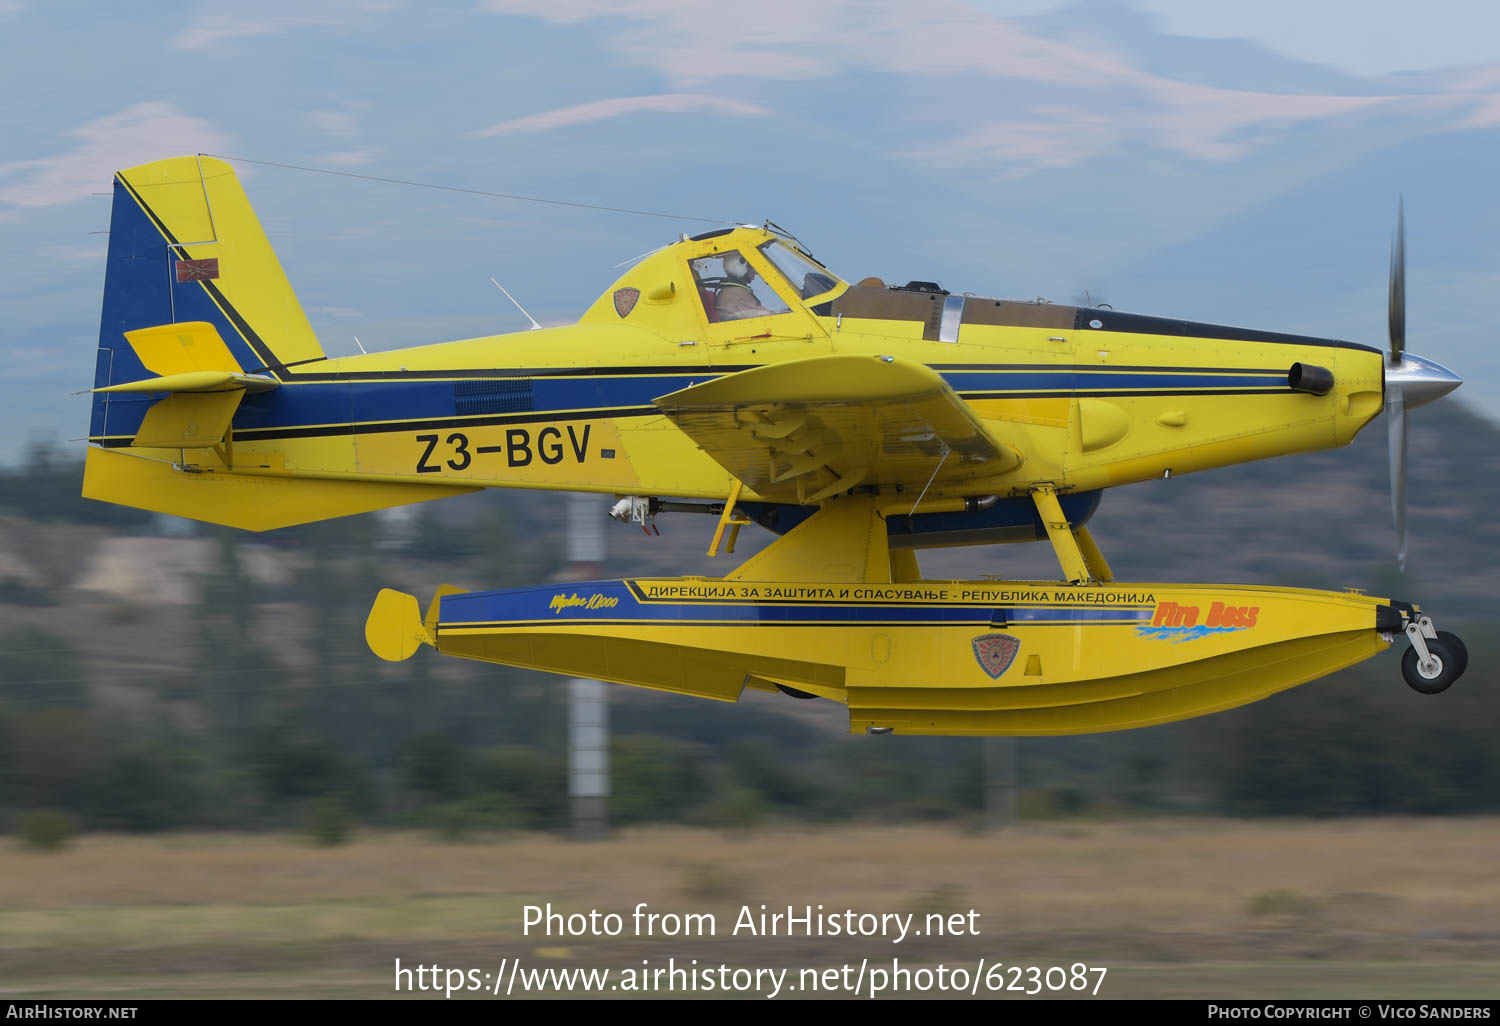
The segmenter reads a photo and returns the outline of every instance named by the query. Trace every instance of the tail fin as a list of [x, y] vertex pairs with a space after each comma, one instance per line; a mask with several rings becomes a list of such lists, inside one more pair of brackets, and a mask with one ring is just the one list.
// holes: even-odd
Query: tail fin
[[[142, 165], [116, 173], [90, 432], [83, 486], [84, 497], [257, 531], [321, 520], [469, 492], [473, 487], [255, 476], [217, 471], [208, 455], [222, 440], [224, 470], [231, 469], [229, 426], [243, 397], [278, 387], [289, 366], [323, 359], [323, 352], [230, 166], [209, 157], [178, 157]], [[196, 450], [207, 472], [186, 473], [172, 466], [185, 450]]]
[[[217, 330], [241, 371], [252, 374], [267, 371], [275, 378], [288, 365], [322, 359], [324, 354], [230, 165], [214, 158], [189, 156], [161, 160], [116, 173], [95, 385], [99, 389], [155, 377], [126, 338], [126, 332], [187, 322], [205, 322]], [[89, 440], [103, 444], [128, 444], [153, 397], [142, 392], [95, 392]]]

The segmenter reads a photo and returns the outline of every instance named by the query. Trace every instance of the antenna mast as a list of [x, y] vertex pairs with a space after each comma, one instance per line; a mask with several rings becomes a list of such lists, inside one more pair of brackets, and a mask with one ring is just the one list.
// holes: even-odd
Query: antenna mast
[[531, 323], [531, 330], [540, 330], [542, 327], [500, 283], [491, 275], [489, 279], [516, 307]]

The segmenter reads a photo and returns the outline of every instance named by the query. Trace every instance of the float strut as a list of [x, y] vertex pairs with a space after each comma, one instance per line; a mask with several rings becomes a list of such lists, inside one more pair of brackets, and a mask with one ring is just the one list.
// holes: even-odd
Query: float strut
[[[1093, 579], [1089, 560], [1085, 554], [1087, 548], [1097, 555], [1098, 551], [1085, 529], [1082, 539], [1071, 527], [1062, 510], [1053, 485], [1045, 484], [1034, 487], [1031, 492], [1032, 497], [1061, 566], [1065, 579], [1074, 584], [1084, 583]], [[1100, 554], [1098, 560], [1107, 575], [1108, 569]]]
[[1093, 579], [1106, 584], [1114, 579], [1112, 571], [1085, 524], [1072, 528], [1072, 533], [1085, 560], [1088, 569]]
[[712, 557], [717, 555], [727, 528], [729, 533], [726, 551], [731, 554], [734, 552], [740, 529], [752, 522], [745, 516], [735, 516], [735, 508], [743, 487], [743, 482], [735, 478], [719, 520], [707, 556]]

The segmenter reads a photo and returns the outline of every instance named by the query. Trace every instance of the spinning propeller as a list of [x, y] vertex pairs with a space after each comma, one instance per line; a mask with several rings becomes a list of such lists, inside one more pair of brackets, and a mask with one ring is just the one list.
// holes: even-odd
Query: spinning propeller
[[1388, 302], [1389, 350], [1385, 370], [1384, 398], [1388, 422], [1392, 509], [1398, 540], [1398, 563], [1404, 572], [1407, 544], [1406, 489], [1406, 411], [1442, 397], [1460, 385], [1463, 379], [1436, 362], [1405, 352], [1405, 285], [1404, 208], [1398, 204], [1398, 220], [1392, 245]]

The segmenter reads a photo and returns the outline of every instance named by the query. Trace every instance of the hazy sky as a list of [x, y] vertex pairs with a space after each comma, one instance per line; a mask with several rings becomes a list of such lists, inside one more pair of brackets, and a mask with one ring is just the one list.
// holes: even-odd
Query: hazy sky
[[[1500, 32], [1500, 4], [1489, 0], [1277, 0], [1134, 0], [1134, 6], [1159, 15], [1167, 32], [1191, 36], [1252, 39], [1286, 55], [1333, 66], [1359, 75], [1452, 67], [1495, 60]], [[979, 0], [978, 5], [1000, 14], [1023, 15], [1053, 11], [1066, 6], [1065, 0]]]
[[[1040, 0], [757, 0], [729, 8], [696, 0], [358, 0], [158, 3], [95, 6], [0, 0], [0, 315], [0, 463], [34, 434], [73, 441], [82, 433], [95, 354], [112, 171], [162, 157], [205, 152], [511, 193], [788, 226], [846, 277], [937, 280], [958, 292], [1072, 302], [1087, 294], [1139, 311], [1384, 343], [1385, 254], [1397, 195], [1407, 197], [1411, 346], [1465, 374], [1464, 399], [1500, 412], [1492, 296], [1500, 286], [1500, 212], [1492, 186], [1500, 158], [1500, 6], [1426, 0], [1419, 19], [1393, 0], [1237, 3], [1089, 0], [1070, 7]], [[372, 350], [517, 330], [526, 324], [487, 281], [493, 273], [543, 322], [570, 322], [613, 282], [621, 262], [671, 240], [684, 225], [242, 165], [239, 175], [327, 353], [353, 353], [356, 334]]]

